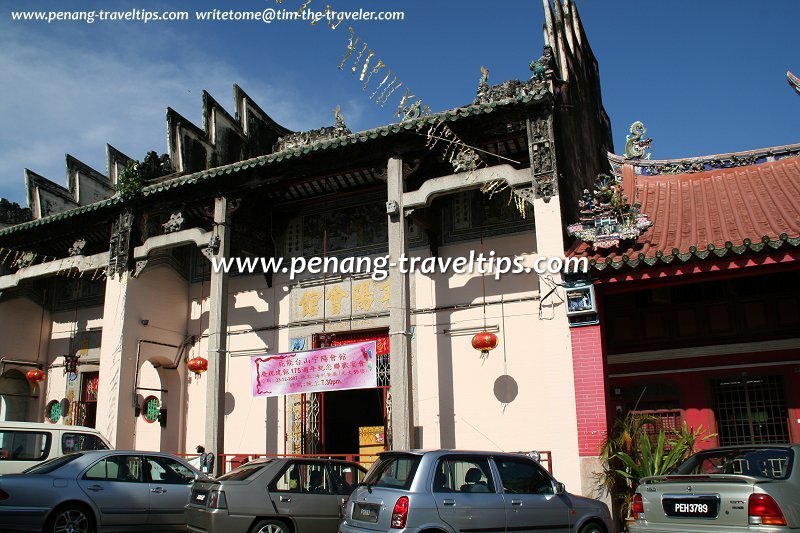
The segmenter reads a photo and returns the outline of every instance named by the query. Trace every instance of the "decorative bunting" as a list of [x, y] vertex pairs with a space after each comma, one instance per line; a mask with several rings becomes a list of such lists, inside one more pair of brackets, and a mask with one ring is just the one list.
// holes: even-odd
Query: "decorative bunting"
[[[339, 70], [344, 70], [356, 50], [360, 46], [359, 50], [350, 67], [350, 72], [355, 75], [362, 84], [362, 90], [367, 91], [374, 75], [383, 69], [387, 69], [386, 75], [369, 95], [369, 99], [384, 108], [401, 86], [404, 90], [394, 114], [403, 121], [413, 120], [434, 115], [432, 110], [419, 99], [392, 71], [383, 60], [377, 57], [375, 52], [355, 31], [351, 25], [344, 55], [339, 65]], [[455, 173], [466, 172], [468, 181], [472, 179], [471, 173], [488, 166], [480, 156], [477, 149], [462, 141], [452, 129], [444, 123], [445, 118], [440, 118], [427, 124], [426, 145], [431, 151], [441, 140], [445, 145], [443, 158], [451, 164]], [[482, 186], [481, 191], [491, 195], [510, 188], [509, 205], [513, 202], [522, 216], [526, 216], [526, 207], [525, 200], [514, 192], [503, 179], [497, 178], [490, 181]], [[342, 20], [334, 24], [331, 5], [326, 5], [325, 16], [328, 21], [328, 27], [335, 30]], [[488, 69], [481, 67], [482, 76], [479, 83], [488, 87]], [[302, 14], [314, 0], [306, 0], [298, 10], [298, 14]], [[316, 25], [318, 18], [312, 17], [312, 25]], [[426, 126], [424, 122], [417, 127], [421, 130]], [[276, 0], [276, 4], [280, 4], [283, 0]], [[369, 64], [376, 60], [371, 69]]]

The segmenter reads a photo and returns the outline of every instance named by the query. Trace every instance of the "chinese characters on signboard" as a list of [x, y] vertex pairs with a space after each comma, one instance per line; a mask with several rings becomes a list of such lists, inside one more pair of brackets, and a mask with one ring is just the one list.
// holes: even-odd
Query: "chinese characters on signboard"
[[390, 287], [388, 281], [378, 282], [368, 279], [353, 280], [349, 279], [340, 282], [329, 284], [325, 287], [320, 286], [304, 288], [298, 288], [292, 291], [292, 308], [291, 321], [297, 322], [317, 320], [325, 315], [328, 319], [367, 314], [375, 314], [388, 311], [390, 299]]
[[291, 353], [255, 356], [251, 357], [251, 377], [253, 396], [278, 396], [292, 394], [363, 388], [373, 388], [377, 386], [376, 358], [376, 341], [370, 341], [341, 346]]

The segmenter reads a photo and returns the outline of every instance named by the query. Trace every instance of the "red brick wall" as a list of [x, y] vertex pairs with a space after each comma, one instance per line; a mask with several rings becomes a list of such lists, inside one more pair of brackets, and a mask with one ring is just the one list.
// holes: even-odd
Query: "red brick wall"
[[596, 456], [607, 431], [606, 384], [600, 325], [571, 328], [571, 335], [577, 415], [579, 454], [583, 456]]

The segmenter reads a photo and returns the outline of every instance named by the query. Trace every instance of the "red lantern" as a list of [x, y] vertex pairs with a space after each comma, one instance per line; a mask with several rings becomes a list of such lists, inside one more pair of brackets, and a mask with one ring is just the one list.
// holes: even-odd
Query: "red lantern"
[[35, 370], [30, 370], [26, 372], [26, 377], [30, 382], [34, 383], [38, 383], [44, 380], [46, 376], [45, 372], [39, 369], [33, 369]]
[[202, 357], [198, 356], [187, 361], [187, 368], [198, 376], [204, 372], [208, 370], [208, 360]]
[[496, 335], [490, 332], [484, 331], [474, 335], [471, 342], [474, 349], [481, 351], [482, 356], [487, 356], [489, 352], [497, 347], [498, 343], [498, 339]]

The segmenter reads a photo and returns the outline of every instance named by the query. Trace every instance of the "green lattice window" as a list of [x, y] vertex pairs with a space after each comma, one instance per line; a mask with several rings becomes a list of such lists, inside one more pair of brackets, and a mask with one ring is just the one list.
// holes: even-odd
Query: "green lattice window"
[[151, 396], [146, 398], [143, 405], [143, 416], [145, 420], [151, 423], [157, 421], [160, 414], [160, 403], [157, 397]]
[[54, 400], [49, 402], [46, 409], [46, 416], [48, 421], [52, 423], [57, 423], [61, 419], [62, 415], [62, 407], [59, 401]]

